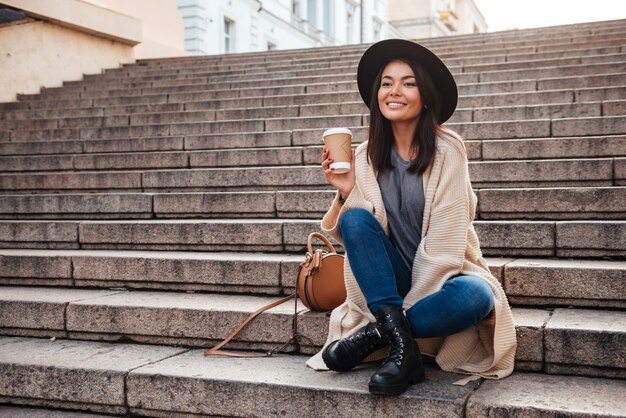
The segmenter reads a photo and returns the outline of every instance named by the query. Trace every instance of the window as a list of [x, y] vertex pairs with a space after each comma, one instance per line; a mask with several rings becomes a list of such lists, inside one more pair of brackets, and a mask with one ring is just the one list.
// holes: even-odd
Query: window
[[330, 0], [324, 0], [323, 5], [323, 10], [324, 14], [323, 19], [323, 29], [325, 33], [331, 36], [333, 35], [333, 33], [331, 23], [331, 4]]
[[346, 30], [346, 43], [353, 43], [353, 37], [356, 9], [356, 5], [355, 5], [347, 1], [346, 5], [347, 9]]
[[234, 21], [224, 17], [224, 52], [227, 53], [234, 52]]
[[382, 30], [382, 23], [374, 18], [373, 25], [373, 41], [376, 41], [381, 40]]
[[300, 1], [298, 0], [292, 0], [292, 14], [298, 16], [300, 16]]
[[308, 3], [307, 18], [307, 19], [313, 27], [317, 27], [317, 0], [308, 0], [307, 5]]
[[385, 5], [383, 1], [382, 1], [379, 0], [374, 2], [375, 6], [375, 13], [380, 16], [384, 15], [385, 8], [384, 7]]

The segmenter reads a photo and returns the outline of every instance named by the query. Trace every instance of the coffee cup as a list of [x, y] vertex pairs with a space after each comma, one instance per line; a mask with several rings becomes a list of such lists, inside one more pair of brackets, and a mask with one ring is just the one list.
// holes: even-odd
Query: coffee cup
[[330, 166], [334, 173], [339, 174], [349, 172], [351, 167], [352, 153], [351, 141], [352, 139], [352, 132], [347, 128], [334, 128], [326, 130], [323, 134], [323, 141], [333, 161]]

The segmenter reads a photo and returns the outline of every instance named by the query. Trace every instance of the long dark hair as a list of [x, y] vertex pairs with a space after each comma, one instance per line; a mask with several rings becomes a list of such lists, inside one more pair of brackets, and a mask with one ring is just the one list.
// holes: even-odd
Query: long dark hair
[[380, 88], [383, 70], [390, 61], [399, 60], [409, 65], [415, 74], [416, 82], [424, 107], [420, 114], [416, 131], [410, 148], [417, 154], [417, 158], [412, 162], [408, 169], [409, 173], [422, 173], [428, 168], [434, 157], [436, 149], [436, 136], [441, 128], [437, 118], [441, 104], [440, 95], [427, 71], [419, 64], [413, 61], [402, 58], [395, 58], [387, 61], [381, 68], [373, 83], [370, 106], [370, 117], [368, 137], [368, 158], [374, 169], [377, 172], [394, 167], [391, 161], [391, 151], [394, 143], [394, 139], [390, 121], [383, 116], [378, 104], [378, 92]]

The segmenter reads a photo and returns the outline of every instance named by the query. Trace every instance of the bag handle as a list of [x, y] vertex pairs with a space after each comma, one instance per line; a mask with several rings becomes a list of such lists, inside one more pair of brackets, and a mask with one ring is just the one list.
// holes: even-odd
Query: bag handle
[[326, 246], [330, 251], [331, 252], [336, 253], [335, 249], [328, 239], [323, 235], [319, 233], [315, 232], [313, 232], [308, 236], [307, 241], [307, 248], [309, 252], [309, 253], [313, 254], [314, 252], [312, 249], [312, 242], [313, 238], [318, 238], [323, 241]]

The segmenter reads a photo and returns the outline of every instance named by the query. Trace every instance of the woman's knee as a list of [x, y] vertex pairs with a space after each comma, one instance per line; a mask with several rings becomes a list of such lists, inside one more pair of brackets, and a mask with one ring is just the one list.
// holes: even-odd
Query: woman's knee
[[459, 284], [465, 287], [466, 292], [472, 295], [473, 309], [479, 318], [481, 319], [487, 316], [493, 308], [494, 304], [494, 297], [492, 288], [486, 281], [478, 277], [470, 276], [460, 276], [456, 278]]
[[376, 227], [377, 221], [373, 215], [365, 209], [359, 208], [353, 208], [345, 212], [342, 216], [339, 222], [339, 228], [344, 240], [348, 237], [357, 236], [372, 230]]

